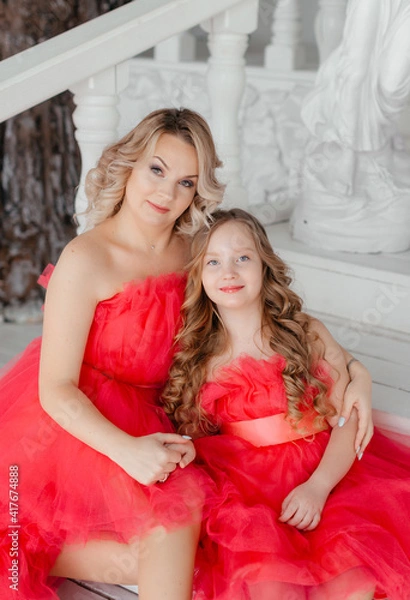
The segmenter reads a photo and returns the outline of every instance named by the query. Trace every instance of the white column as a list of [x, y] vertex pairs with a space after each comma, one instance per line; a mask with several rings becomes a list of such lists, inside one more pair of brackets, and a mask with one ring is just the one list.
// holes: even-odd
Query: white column
[[348, 0], [319, 0], [319, 9], [315, 21], [315, 31], [316, 41], [319, 53], [320, 64], [322, 64], [334, 49], [338, 47], [342, 39], [343, 31], [346, 18], [346, 9]]
[[74, 93], [74, 102], [76, 106], [73, 115], [73, 119], [76, 129], [75, 136], [80, 149], [82, 166], [80, 182], [75, 202], [75, 210], [77, 214], [84, 211], [87, 204], [84, 188], [85, 177], [89, 170], [95, 166], [105, 147], [116, 140], [118, 136], [117, 129], [120, 117], [116, 106], [119, 100], [118, 94], [128, 85], [128, 63], [125, 62], [98, 73], [88, 79], [71, 86], [70, 91]]
[[227, 205], [247, 208], [248, 204], [247, 194], [241, 179], [240, 140], [238, 115], [245, 84], [245, 64], [244, 55], [248, 45], [248, 34], [257, 29], [258, 7], [258, 0], [244, 0], [238, 5], [220, 14], [201, 25], [208, 34], [208, 45], [210, 52], [210, 57], [208, 62], [207, 83], [212, 115], [211, 125], [218, 151], [224, 163], [222, 178], [227, 183], [227, 187], [225, 196]]
[[195, 36], [188, 32], [184, 32], [182, 33], [171, 37], [157, 44], [154, 49], [154, 56], [155, 60], [171, 62], [190, 61], [194, 61], [196, 53], [196, 43]]
[[278, 0], [273, 17], [271, 42], [265, 49], [265, 58], [264, 63], [266, 68], [289, 71], [303, 67], [305, 63], [305, 51], [302, 41], [301, 0]]

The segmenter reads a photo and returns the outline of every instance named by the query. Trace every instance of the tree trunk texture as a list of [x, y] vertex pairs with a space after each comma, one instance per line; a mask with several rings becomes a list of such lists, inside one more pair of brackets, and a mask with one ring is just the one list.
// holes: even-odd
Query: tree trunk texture
[[[5, 122], [0, 124], [0, 319], [21, 320], [39, 319], [39, 308], [43, 295], [37, 283], [37, 277], [48, 263], [55, 263], [62, 249], [76, 234], [73, 218], [75, 193], [80, 177], [80, 155], [74, 136], [72, 113], [74, 109], [71, 93], [67, 91]], [[0, 59], [4, 59], [122, 5], [131, 0], [0, 0]]]

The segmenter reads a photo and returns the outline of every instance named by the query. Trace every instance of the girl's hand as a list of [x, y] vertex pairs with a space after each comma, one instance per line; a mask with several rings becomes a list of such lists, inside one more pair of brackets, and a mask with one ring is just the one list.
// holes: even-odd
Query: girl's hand
[[319, 523], [321, 518], [321, 514], [329, 493], [329, 491], [310, 479], [290, 492], [283, 502], [282, 507], [282, 511], [279, 520], [283, 522], [305, 531], [309, 531], [315, 529]]
[[165, 479], [168, 475], [174, 471], [183, 458], [183, 449], [190, 441], [177, 434], [160, 432], [154, 434], [138, 437], [127, 436], [121, 443], [112, 459], [130, 475], [135, 480], [144, 485], [151, 485]]
[[358, 413], [358, 428], [354, 444], [356, 454], [360, 458], [372, 437], [374, 429], [372, 417], [372, 406], [371, 402], [372, 388], [372, 382], [370, 374], [364, 366], [358, 361], [354, 361], [349, 368], [351, 380], [346, 388], [339, 420], [339, 426], [343, 426], [350, 418], [353, 408], [356, 408]]

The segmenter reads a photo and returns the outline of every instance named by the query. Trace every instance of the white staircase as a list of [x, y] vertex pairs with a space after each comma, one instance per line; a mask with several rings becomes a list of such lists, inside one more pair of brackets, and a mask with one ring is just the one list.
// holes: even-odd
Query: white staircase
[[[246, 68], [247, 82], [239, 114], [243, 180], [247, 189], [250, 210], [264, 222], [273, 246], [294, 271], [296, 291], [304, 298], [307, 310], [322, 319], [338, 341], [361, 360], [373, 375], [375, 419], [381, 426], [410, 432], [410, 395], [410, 251], [391, 254], [358, 254], [318, 250], [291, 239], [288, 218], [293, 209], [292, 178], [297, 167], [297, 143], [305, 134], [297, 114], [298, 104], [313, 84], [314, 72], [310, 70], [281, 72], [253, 66]], [[130, 84], [119, 96], [120, 133], [125, 133], [148, 112], [161, 106], [187, 106], [199, 111], [212, 123], [212, 110], [206, 92], [206, 64], [192, 61], [176, 63], [137, 58], [130, 61]]]
[[367, 255], [329, 252], [313, 249], [291, 239], [287, 222], [267, 227], [270, 240], [280, 256], [292, 267], [295, 279], [295, 288], [305, 301], [306, 309], [323, 321], [337, 340], [366, 365], [372, 375], [374, 385], [373, 392], [374, 419], [377, 424], [388, 429], [410, 434], [410, 251], [398, 254], [382, 255]]
[[[287, 220], [293, 209], [293, 190], [297, 188], [298, 146], [304, 135], [299, 116], [300, 103], [314, 81], [315, 69], [302, 69], [301, 34], [302, 1], [277, 2], [272, 21], [272, 34], [262, 67], [245, 66], [244, 54], [248, 34], [257, 27], [258, 1], [254, 0], [137, 0], [0, 63], [0, 119], [4, 120], [68, 88], [75, 92], [77, 137], [83, 154], [83, 172], [93, 165], [103, 146], [123, 133], [152, 109], [165, 105], [190, 106], [209, 119], [227, 167], [224, 173], [238, 194], [229, 200], [244, 205], [243, 189], [247, 190], [249, 207], [267, 225], [272, 244], [295, 271], [295, 285], [306, 301], [307, 308], [322, 318], [340, 342], [364, 361], [375, 380], [375, 406], [386, 423], [391, 413], [395, 426], [408, 427], [403, 418], [410, 418], [410, 252], [387, 255], [361, 255], [318, 251], [291, 240]], [[185, 31], [199, 23], [206, 32], [212, 58], [207, 62], [174, 60], [194, 56]], [[334, 19], [336, 9], [341, 15], [346, 0], [334, 1], [321, 0], [319, 13], [322, 35], [331, 30], [325, 25]], [[131, 58], [157, 44], [157, 59]], [[338, 39], [328, 37], [319, 41], [320, 53], [328, 52]], [[286, 47], [287, 61], [278, 60]], [[246, 77], [246, 87], [241, 103], [242, 86]]]

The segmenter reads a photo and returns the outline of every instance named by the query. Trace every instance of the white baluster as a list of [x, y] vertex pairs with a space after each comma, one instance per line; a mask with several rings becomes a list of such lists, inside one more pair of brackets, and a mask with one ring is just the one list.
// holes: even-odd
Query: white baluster
[[240, 141], [238, 117], [240, 104], [245, 85], [245, 64], [244, 55], [248, 45], [248, 34], [257, 29], [258, 5], [258, 0], [245, 0], [239, 5], [220, 14], [200, 26], [208, 33], [208, 45], [210, 52], [210, 57], [208, 62], [207, 83], [210, 99], [212, 116], [211, 121], [212, 131], [215, 138], [219, 154], [224, 163], [223, 178], [227, 184], [225, 197], [228, 205], [246, 208], [248, 204], [247, 194], [241, 179]]
[[319, 9], [315, 21], [315, 31], [316, 41], [319, 53], [320, 64], [322, 64], [334, 49], [338, 47], [342, 39], [343, 32], [346, 16], [347, 0], [319, 0]]
[[271, 44], [265, 48], [265, 56], [264, 61], [265, 67], [273, 69], [289, 71], [303, 67], [305, 63], [305, 51], [302, 40], [301, 4], [299, 0], [278, 0], [274, 13], [272, 28], [272, 33]]
[[[87, 206], [87, 202], [84, 190], [84, 183], [87, 172], [95, 166], [105, 146], [115, 141], [118, 135], [117, 128], [119, 121], [119, 114], [116, 106], [119, 100], [118, 94], [128, 85], [128, 63], [121, 64], [98, 73], [92, 77], [76, 84], [70, 88], [74, 95], [74, 102], [76, 106], [73, 115], [73, 120], [76, 127], [75, 136], [79, 146], [82, 160], [82, 166], [80, 182], [75, 202], [75, 210], [77, 214], [81, 214]], [[83, 227], [80, 216], [80, 222], [79, 231]]]
[[188, 32], [184, 32], [182, 33], [171, 37], [157, 44], [154, 49], [154, 56], [155, 60], [171, 62], [190, 61], [194, 61], [196, 53], [196, 40], [195, 36]]

